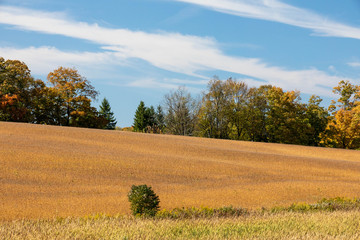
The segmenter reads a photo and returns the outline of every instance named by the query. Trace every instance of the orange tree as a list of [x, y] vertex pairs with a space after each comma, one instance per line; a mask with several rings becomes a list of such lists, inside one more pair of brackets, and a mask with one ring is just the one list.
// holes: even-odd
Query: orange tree
[[31, 106], [31, 91], [34, 81], [26, 64], [20, 61], [16, 60], [6, 60], [0, 57], [0, 120], [7, 121], [19, 121], [23, 122], [30, 121], [31, 116], [30, 112]]
[[[100, 125], [105, 123], [98, 120], [101, 118], [95, 108], [91, 107], [91, 101], [97, 97], [98, 93], [86, 78], [80, 75], [76, 69], [60, 67], [47, 75], [47, 79], [51, 85], [51, 91], [55, 93], [56, 96], [54, 100], [55, 108], [56, 110], [55, 117], [60, 125], [71, 126], [82, 126], [86, 127], [94, 121], [95, 119]], [[93, 128], [98, 126], [89, 126]]]

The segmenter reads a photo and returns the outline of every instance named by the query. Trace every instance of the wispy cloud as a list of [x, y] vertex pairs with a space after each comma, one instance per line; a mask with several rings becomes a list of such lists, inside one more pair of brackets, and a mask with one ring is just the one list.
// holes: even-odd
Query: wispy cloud
[[[335, 86], [340, 78], [330, 75], [316, 69], [290, 70], [280, 67], [272, 66], [259, 59], [228, 56], [221, 51], [218, 43], [213, 38], [201, 37], [176, 33], [161, 32], [151, 33], [126, 29], [113, 29], [101, 27], [96, 24], [90, 24], [83, 22], [77, 22], [62, 13], [45, 12], [13, 7], [1, 6], [0, 11], [0, 23], [5, 24], [21, 29], [50, 34], [55, 34], [90, 41], [99, 45], [103, 52], [92, 53], [88, 52], [77, 52], [73, 53], [63, 52], [57, 49], [45, 47], [41, 48], [13, 49], [10, 55], [23, 60], [29, 59], [29, 63], [41, 65], [41, 61], [61, 64], [69, 62], [78, 62], [92, 66], [94, 59], [100, 59], [98, 65], [115, 64], [122, 64], [133, 59], [140, 59], [158, 68], [199, 78], [201, 82], [208, 78], [205, 72], [217, 70], [226, 71], [256, 79], [262, 79], [269, 83], [288, 89], [296, 89], [306, 93], [330, 94], [329, 90], [319, 86]], [[170, 87], [174, 83], [167, 83], [163, 81], [158, 87]], [[139, 86], [140, 82], [133, 82], [131, 86]], [[2, 48], [0, 52], [3, 53], [11, 50]], [[225, 3], [238, 3], [234, 1], [225, 1]], [[208, 1], [212, 3], [218, 3], [214, 0]], [[149, 79], [147, 83], [152, 83]]]
[[352, 67], [360, 67], [360, 62], [349, 62], [348, 65]]
[[140, 79], [133, 81], [128, 84], [128, 86], [135, 87], [148, 88], [152, 88], [156, 89], [159, 88], [171, 89], [175, 89], [179, 86], [177, 84], [173, 84], [161, 81], [157, 80], [159, 79], [147, 78], [143, 78], [145, 79]]
[[88, 73], [93, 73], [93, 77], [98, 70], [103, 77], [105, 68], [110, 64], [113, 66], [116, 65], [123, 65], [124, 63], [122, 55], [116, 52], [77, 52], [62, 51], [54, 47], [43, 46], [38, 48], [34, 47], [21, 48], [7, 47], [0, 47], [0, 56], [9, 59], [18, 59], [28, 64], [32, 72], [38, 75], [43, 75], [44, 73], [48, 73], [61, 66], [67, 66], [80, 68]]
[[330, 20], [326, 17], [305, 9], [300, 8], [284, 3], [278, 0], [176, 0], [176, 1], [189, 3], [198, 5], [220, 12], [237, 16], [272, 21], [295, 26], [312, 30], [316, 35], [326, 36], [350, 38], [360, 39], [360, 28], [351, 26], [345, 24]]

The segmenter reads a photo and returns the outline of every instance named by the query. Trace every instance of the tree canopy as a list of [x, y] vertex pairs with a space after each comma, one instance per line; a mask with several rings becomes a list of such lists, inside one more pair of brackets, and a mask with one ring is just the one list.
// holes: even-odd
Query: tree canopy
[[[207, 89], [200, 98], [194, 98], [185, 87], [180, 87], [164, 95], [163, 104], [155, 108], [153, 106], [147, 107], [142, 100], [135, 111], [133, 127], [134, 131], [150, 133], [163, 133], [238, 140], [268, 142], [332, 147], [354, 149], [360, 149], [360, 86], [344, 80], [334, 87], [333, 91], [339, 98], [332, 101], [328, 109], [321, 106], [322, 100], [319, 96], [311, 96], [307, 103], [301, 102], [300, 91], [285, 91], [279, 87], [268, 85], [257, 87], [250, 87], [244, 82], [230, 78], [225, 81], [215, 77], [209, 81]], [[114, 129], [117, 122], [111, 109], [109, 101], [104, 98], [98, 111], [92, 104], [99, 94], [87, 79], [74, 68], [59, 67], [47, 75], [47, 82], [32, 77], [30, 70], [26, 64], [18, 60], [6, 60], [0, 56], [0, 121], [9, 121], [68, 126]]]
[[31, 76], [30, 71], [26, 64], [17, 60], [5, 60], [0, 57], [0, 120], [7, 121], [17, 121], [44, 124], [84, 127], [102, 128], [107, 124], [106, 121], [91, 104], [92, 100], [95, 100], [98, 93], [87, 79], [79, 74], [77, 70], [73, 68], [68, 68], [60, 67], [47, 75], [47, 84], [39, 79], [36, 80]]

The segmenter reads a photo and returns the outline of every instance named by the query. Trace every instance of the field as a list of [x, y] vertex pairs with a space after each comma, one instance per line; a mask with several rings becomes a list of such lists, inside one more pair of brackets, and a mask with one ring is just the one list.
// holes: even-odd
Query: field
[[[288, 205], [295, 202], [315, 202], [324, 197], [360, 197], [360, 151], [356, 151], [275, 144], [233, 141], [162, 135], [155, 135], [126, 132], [0, 122], [0, 221], [8, 221], [22, 219], [53, 219], [57, 217], [79, 217], [99, 213], [113, 215], [130, 213], [127, 194], [133, 184], [149, 184], [159, 196], [161, 209], [169, 209], [177, 207], [203, 206], [218, 207], [230, 205], [252, 209], [282, 205]], [[137, 222], [125, 223], [132, 227]]]
[[360, 238], [360, 211], [340, 212], [290, 213], [284, 213], [257, 215], [247, 217], [233, 218], [217, 218], [185, 219], [178, 221], [166, 219], [155, 220], [151, 219], [135, 219], [123, 217], [101, 217], [93, 219], [76, 218], [72, 218], [48, 220], [24, 220], [8, 223], [4, 223], [0, 224], [0, 235], [4, 239], [110, 239], [310, 239], [344, 239], [348, 240]]

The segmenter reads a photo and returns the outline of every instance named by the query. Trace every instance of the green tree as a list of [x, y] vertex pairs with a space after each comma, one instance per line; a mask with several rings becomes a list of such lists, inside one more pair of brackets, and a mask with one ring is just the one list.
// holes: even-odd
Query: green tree
[[163, 133], [165, 128], [165, 116], [161, 106], [159, 105], [157, 108], [155, 116], [155, 121], [158, 128], [158, 132], [161, 133]]
[[131, 210], [134, 216], [155, 216], [155, 215], [159, 209], [159, 205], [160, 201], [158, 196], [155, 193], [150, 186], [144, 185], [133, 185], [131, 188], [130, 192], [128, 194], [128, 199], [131, 204]]
[[208, 91], [203, 97], [198, 117], [198, 126], [200, 135], [203, 136], [213, 138], [228, 138], [229, 132], [229, 121], [230, 121], [228, 112], [230, 107], [230, 99], [231, 97], [226, 90], [226, 83], [224, 83], [219, 79], [215, 76], [208, 84]]
[[266, 124], [267, 114], [269, 111], [269, 107], [267, 103], [266, 96], [267, 90], [273, 86], [270, 85], [264, 85], [256, 89], [255, 87], [249, 89], [248, 96], [248, 103], [247, 107], [248, 117], [248, 122], [246, 130], [248, 134], [250, 142], [251, 141], [264, 142], [268, 141], [266, 128]]
[[32, 104], [31, 113], [31, 122], [39, 124], [43, 124], [58, 125], [56, 114], [59, 112], [58, 105], [56, 101], [57, 93], [50, 88], [46, 86], [42, 80], [35, 80], [33, 83], [33, 87], [31, 90], [31, 95], [32, 99], [31, 100]]
[[310, 129], [310, 125], [305, 115], [306, 110], [306, 106], [300, 102], [300, 93], [296, 91], [292, 91], [284, 92], [280, 87], [270, 87], [266, 93], [266, 98], [268, 106], [268, 111], [266, 115], [266, 133], [269, 142], [296, 144], [300, 144], [305, 145], [307, 142]]
[[320, 106], [322, 99], [318, 96], [312, 95], [314, 96], [311, 96], [306, 107], [306, 112], [305, 114], [311, 127], [311, 131], [309, 131], [308, 141], [306, 145], [315, 146], [319, 146], [321, 140], [320, 135], [326, 128], [328, 120], [329, 114], [327, 110], [323, 107]]
[[100, 116], [101, 116], [106, 119], [107, 123], [105, 127], [105, 129], [115, 129], [116, 124], [117, 122], [114, 116], [114, 114], [111, 110], [110, 104], [108, 100], [105, 98], [104, 98], [100, 106], [100, 108], [99, 112]]
[[249, 140], [249, 136], [248, 129], [250, 124], [249, 119], [250, 115], [249, 107], [249, 91], [246, 83], [237, 81], [230, 78], [225, 82], [225, 94], [228, 95], [226, 104], [225, 109], [226, 107], [225, 113], [229, 122], [228, 127], [229, 125], [229, 131], [228, 135], [230, 139], [239, 140]]
[[139, 132], [143, 132], [147, 126], [147, 120], [145, 103], [142, 101], [140, 101], [140, 104], [139, 104], [135, 113], [133, 127], [134, 127], [134, 131]]
[[156, 115], [155, 110], [153, 106], [150, 106], [145, 108], [145, 118], [146, 132], [151, 133], [152, 131], [152, 133], [156, 132], [157, 127], [156, 120]]

